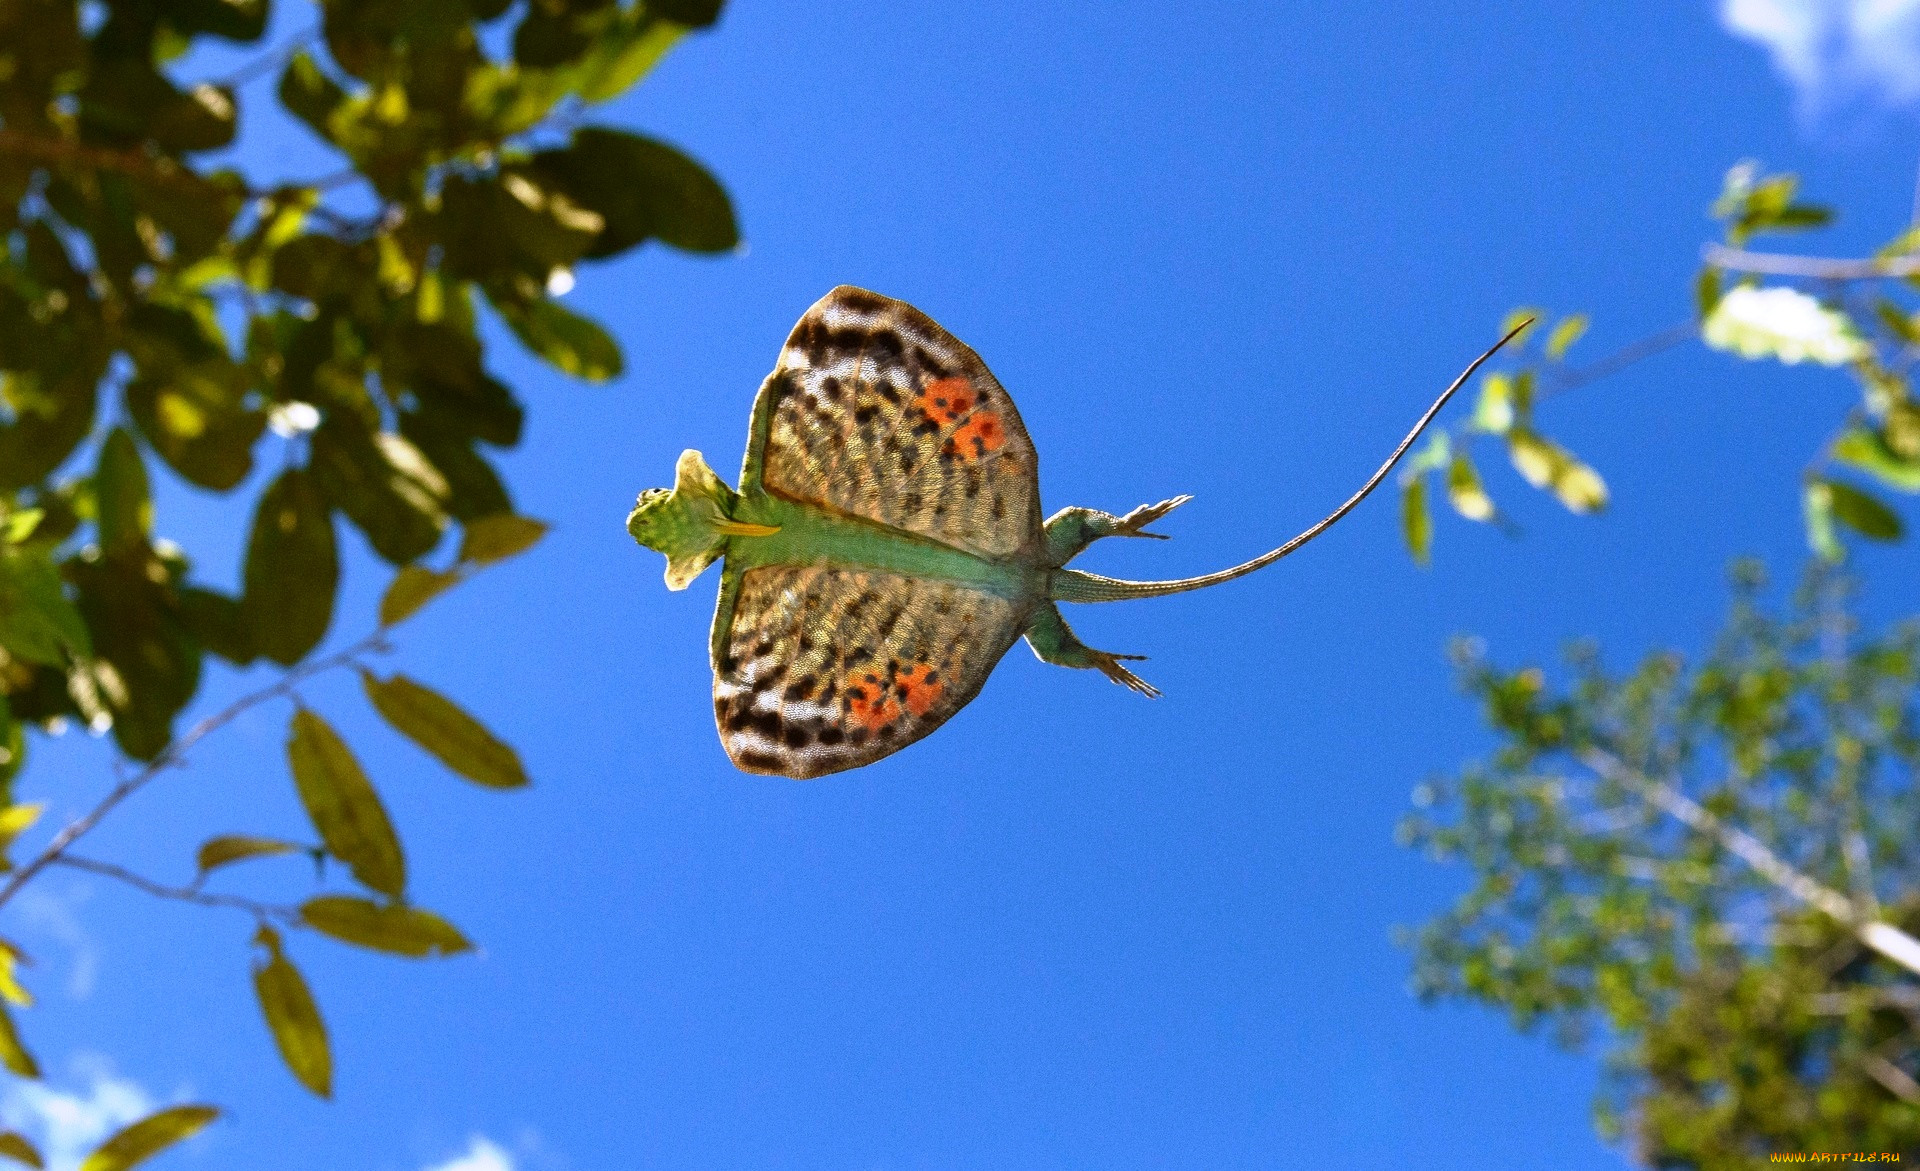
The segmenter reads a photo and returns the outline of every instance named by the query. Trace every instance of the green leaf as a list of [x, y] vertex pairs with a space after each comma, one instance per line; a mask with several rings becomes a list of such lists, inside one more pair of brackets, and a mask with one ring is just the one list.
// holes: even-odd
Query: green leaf
[[268, 950], [268, 960], [252, 968], [256, 997], [283, 1061], [301, 1084], [321, 1098], [331, 1097], [332, 1061], [327, 1033], [316, 1003], [303, 976], [285, 956], [278, 932], [262, 923], [253, 939]]
[[1530, 319], [1534, 323], [1528, 329], [1526, 333], [1515, 339], [1516, 350], [1530, 340], [1537, 326], [1545, 317], [1545, 311], [1534, 307], [1522, 306], [1511, 310], [1502, 321], [1499, 331], [1502, 335], [1512, 332]]
[[16, 658], [53, 667], [64, 666], [68, 654], [81, 659], [91, 654], [91, 642], [86, 624], [75, 606], [66, 596], [59, 571], [45, 552], [0, 552], [0, 645]]
[[502, 789], [522, 787], [530, 783], [514, 750], [491, 734], [482, 724], [440, 694], [400, 674], [383, 681], [363, 670], [360, 677], [370, 702], [391, 726], [442, 761], [449, 769], [483, 786]]
[[564, 373], [589, 381], [605, 381], [619, 375], [623, 368], [622, 356], [616, 343], [599, 325], [588, 318], [571, 313], [552, 300], [540, 299], [523, 306], [495, 303], [501, 314], [527, 348]]
[[1837, 563], [1844, 559], [1844, 549], [1839, 541], [1834, 527], [1833, 496], [1829, 482], [1817, 479], [1808, 481], [1803, 492], [1803, 516], [1810, 548], [1823, 561]]
[[1903, 533], [1903, 525], [1898, 515], [1876, 498], [1842, 481], [1829, 479], [1824, 482], [1830, 493], [1830, 508], [1835, 519], [1869, 539], [1886, 542], [1899, 540]]
[[241, 600], [205, 588], [190, 586], [179, 591], [182, 618], [187, 627], [209, 650], [236, 665], [246, 666], [258, 657], [246, 608]]
[[110, 554], [143, 547], [147, 544], [153, 521], [153, 507], [144, 463], [133, 437], [123, 427], [114, 427], [102, 447], [95, 483], [97, 518], [102, 548]]
[[[180, 567], [144, 550], [137, 553], [68, 560], [62, 568], [77, 592], [77, 607], [92, 636], [94, 660], [86, 666], [104, 707], [89, 713], [90, 720], [109, 714], [113, 736], [124, 752], [138, 760], [152, 760], [172, 740], [172, 721], [197, 692], [204, 649], [185, 623], [173, 578]], [[79, 700], [76, 684], [81, 672], [73, 673], [69, 688]]]
[[648, 11], [673, 22], [693, 28], [707, 28], [717, 22], [724, 0], [648, 0], [646, 7]]
[[253, 858], [304, 853], [308, 847], [278, 839], [246, 835], [220, 835], [209, 839], [201, 845], [197, 855], [197, 867], [203, 875], [217, 868]]
[[582, 101], [591, 104], [606, 101], [618, 96], [651, 71], [686, 33], [685, 27], [670, 20], [646, 19], [643, 15], [640, 20], [625, 23], [618, 29], [606, 35], [581, 63], [577, 91]]
[[461, 581], [460, 574], [432, 570], [418, 565], [407, 565], [400, 568], [382, 598], [379, 609], [379, 621], [382, 626], [393, 626], [405, 620], [438, 595]]
[[1512, 381], [1506, 374], [1494, 373], [1483, 377], [1470, 426], [1485, 433], [1498, 435], [1505, 434], [1515, 421]]
[[1831, 454], [1837, 460], [1870, 473], [1887, 485], [1906, 492], [1920, 492], [1920, 461], [1906, 461], [1892, 451], [1876, 433], [1862, 428], [1855, 428], [1845, 433], [1832, 445]]
[[740, 243], [733, 207], [724, 187], [700, 164], [667, 143], [598, 126], [579, 129], [568, 148], [535, 154], [533, 167], [577, 202], [602, 216], [605, 224], [585, 255], [589, 258], [611, 256], [653, 237], [670, 246], [691, 252], [714, 253], [729, 251]]
[[174, 371], [169, 379], [137, 378], [126, 387], [125, 396], [128, 411], [153, 448], [170, 467], [195, 485], [223, 492], [237, 487], [253, 470], [253, 448], [266, 427], [266, 414], [244, 406], [244, 373], [232, 363], [209, 363], [198, 369]]
[[1915, 323], [1901, 307], [1886, 298], [1878, 298], [1874, 306], [1875, 313], [1889, 333], [1904, 345], [1910, 345], [1920, 338], [1920, 332], [1916, 332]]
[[1609, 497], [1605, 484], [1597, 472], [1580, 461], [1570, 452], [1526, 428], [1514, 427], [1508, 434], [1510, 459], [1518, 472], [1534, 487], [1548, 489], [1571, 511], [1581, 513], [1597, 511], [1605, 506]]
[[1427, 501], [1426, 481], [1424, 477], [1417, 477], [1404, 482], [1402, 504], [1403, 535], [1410, 553], [1417, 565], [1424, 567], [1430, 564], [1432, 529], [1432, 517]]
[[484, 564], [500, 561], [520, 554], [538, 542], [549, 529], [545, 523], [534, 519], [510, 514], [497, 514], [479, 518], [468, 524], [463, 535], [459, 556], [461, 561]]
[[295, 53], [288, 61], [280, 82], [278, 94], [280, 101], [288, 110], [323, 138], [331, 142], [335, 138], [330, 121], [333, 115], [348, 99], [348, 93], [322, 71], [310, 55], [303, 51]]
[[419, 908], [396, 904], [380, 905], [365, 899], [327, 894], [310, 900], [299, 909], [303, 922], [326, 935], [354, 945], [411, 958], [424, 958], [435, 955], [447, 956], [472, 950], [472, 945], [457, 929], [435, 914]]
[[39, 1078], [41, 1074], [36, 1061], [25, 1047], [10, 1011], [0, 1004], [0, 1063], [16, 1075], [27, 1078]]
[[219, 1116], [220, 1110], [206, 1105], [184, 1105], [161, 1110], [125, 1128], [108, 1139], [82, 1162], [79, 1171], [126, 1171], [168, 1147], [193, 1135]]
[[294, 714], [288, 753], [298, 792], [327, 851], [347, 864], [357, 879], [369, 888], [397, 899], [406, 885], [404, 856], [385, 809], [354, 756], [334, 730], [317, 714], [303, 707]]
[[302, 469], [287, 469], [263, 493], [256, 507], [244, 569], [245, 592], [242, 603], [254, 649], [280, 665], [293, 665], [320, 643], [331, 623], [339, 573], [333, 525], [324, 500], [312, 477]]
[[406, 564], [435, 547], [447, 522], [444, 503], [450, 491], [445, 480], [414, 445], [396, 433], [369, 433], [356, 418], [336, 411], [311, 434], [310, 444], [313, 475], [325, 498], [334, 504], [365, 534], [377, 553], [392, 564]]
[[1546, 355], [1553, 360], [1561, 360], [1570, 348], [1587, 330], [1590, 322], [1586, 313], [1572, 315], [1562, 319], [1552, 330], [1545, 345]]
[[5, 1157], [37, 1169], [45, 1168], [44, 1161], [36, 1147], [24, 1136], [16, 1132], [0, 1132], [0, 1157]]
[[1710, 266], [1702, 268], [1695, 281], [1695, 295], [1698, 316], [1703, 321], [1712, 314], [1722, 295], [1721, 271]]
[[1455, 511], [1467, 519], [1484, 522], [1492, 519], [1495, 514], [1495, 507], [1483, 487], [1477, 470], [1466, 452], [1462, 450], [1455, 453], [1448, 471], [1447, 485], [1449, 500]]

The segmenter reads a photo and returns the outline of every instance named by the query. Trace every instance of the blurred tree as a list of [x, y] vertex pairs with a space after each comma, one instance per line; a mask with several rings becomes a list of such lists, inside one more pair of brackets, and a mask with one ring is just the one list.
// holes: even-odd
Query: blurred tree
[[[399, 622], [472, 571], [531, 546], [544, 526], [516, 514], [488, 453], [518, 443], [524, 410], [514, 391], [487, 372], [475, 301], [481, 298], [529, 349], [565, 373], [597, 382], [621, 373], [621, 352], [603, 328], [558, 303], [580, 263], [610, 259], [652, 238], [684, 251], [728, 252], [738, 239], [727, 194], [700, 165], [667, 143], [583, 121], [588, 109], [629, 89], [686, 33], [715, 24], [721, 0], [327, 0], [304, 30], [225, 77], [187, 77], [202, 42], [259, 43], [270, 28], [266, 0], [0, 0], [0, 845], [11, 846], [41, 809], [14, 795], [33, 740], [77, 723], [110, 735], [132, 764], [98, 805], [6, 873], [0, 906], [53, 865], [87, 869], [161, 897], [241, 909], [255, 918], [256, 988], [270, 1031], [293, 1074], [315, 1094], [328, 1094], [333, 1071], [321, 1016], [282, 939], [289, 928], [414, 958], [466, 950], [468, 942], [446, 921], [407, 902], [404, 851], [375, 790], [329, 723], [299, 703], [298, 684], [320, 672], [354, 668], [384, 719], [466, 779], [500, 789], [527, 783], [514, 751], [432, 689], [368, 667]], [[74, 851], [82, 836], [206, 735], [250, 706], [290, 699], [289, 768], [318, 840], [310, 844], [228, 834], [204, 844], [193, 881], [175, 886]], [[196, 583], [188, 551], [166, 538], [149, 489], [159, 473], [213, 492], [254, 495], [238, 597]], [[278, 104], [340, 155], [341, 168], [311, 181], [259, 183], [230, 164], [249, 82], [276, 79]], [[284, 908], [206, 889], [214, 870], [278, 854], [337, 860], [356, 885]], [[334, 626], [339, 523], [354, 526], [396, 574], [365, 637], [324, 656], [315, 654]], [[238, 667], [263, 660], [286, 670], [272, 685], [183, 732], [175, 722], [199, 692], [207, 652]], [[178, 1110], [158, 1114], [104, 1145], [89, 1169], [129, 1166], [212, 1117]], [[18, 1076], [37, 1076], [21, 1034], [0, 1006], [0, 1058]], [[17, 1007], [30, 1002], [13, 973], [20, 951], [0, 940], [0, 995]], [[457, 551], [437, 568], [426, 563], [457, 525]], [[18, 1136], [0, 1135], [0, 1156], [32, 1156]]]
[[1675, 654], [1654, 654], [1624, 678], [1608, 676], [1591, 647], [1571, 653], [1569, 680], [1556, 688], [1539, 668], [1502, 672], [1469, 643], [1457, 649], [1465, 680], [1503, 742], [1490, 762], [1418, 788], [1402, 840], [1475, 871], [1474, 887], [1452, 910], [1409, 936], [1417, 956], [1415, 986], [1423, 996], [1462, 995], [1505, 1007], [1522, 1030], [1547, 1022], [1563, 1043], [1578, 1044], [1596, 1031], [1609, 1048], [1610, 1076], [1598, 1110], [1603, 1134], [1626, 1138], [1644, 1162], [1663, 1167], [1747, 1168], [1778, 1152], [1920, 1152], [1920, 899], [1920, 841], [1911, 830], [1920, 811], [1920, 621], [1861, 641], [1844, 607], [1845, 580], [1816, 572], [1785, 621], [1757, 605], [1758, 569], [1742, 567], [1734, 616], [1711, 654], [1691, 668]]

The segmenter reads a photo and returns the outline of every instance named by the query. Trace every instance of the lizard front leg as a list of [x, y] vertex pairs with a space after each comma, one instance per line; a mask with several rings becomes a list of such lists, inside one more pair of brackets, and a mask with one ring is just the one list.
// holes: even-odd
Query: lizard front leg
[[1144, 531], [1144, 527], [1190, 500], [1191, 496], [1183, 495], [1152, 505], [1143, 505], [1121, 517], [1102, 511], [1077, 507], [1064, 508], [1045, 523], [1046, 554], [1050, 565], [1057, 568], [1065, 565], [1095, 540], [1104, 537], [1119, 536], [1167, 539], [1166, 535]]
[[1120, 655], [1093, 650], [1078, 640], [1053, 604], [1048, 603], [1037, 612], [1025, 632], [1026, 641], [1042, 661], [1067, 667], [1099, 670], [1111, 680], [1149, 697], [1158, 697], [1161, 692], [1121, 665], [1121, 661], [1140, 661], [1146, 658], [1140, 655]]

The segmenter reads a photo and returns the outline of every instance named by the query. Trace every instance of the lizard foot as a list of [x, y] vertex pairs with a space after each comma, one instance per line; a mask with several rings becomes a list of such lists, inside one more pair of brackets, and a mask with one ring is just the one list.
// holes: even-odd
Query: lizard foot
[[1099, 670], [1112, 681], [1150, 698], [1158, 698], [1162, 692], [1121, 665], [1121, 661], [1145, 661], [1146, 655], [1121, 655], [1087, 649], [1084, 653], [1090, 665]]
[[1145, 505], [1138, 507], [1119, 519], [1112, 535], [1164, 539], [1169, 539], [1167, 535], [1144, 531], [1144, 526], [1162, 518], [1176, 508], [1192, 499], [1191, 495], [1183, 495], [1152, 505]]

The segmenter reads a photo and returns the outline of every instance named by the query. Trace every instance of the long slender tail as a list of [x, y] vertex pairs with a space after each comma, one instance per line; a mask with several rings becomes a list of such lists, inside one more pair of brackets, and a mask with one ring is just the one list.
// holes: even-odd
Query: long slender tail
[[1437, 399], [1373, 475], [1348, 500], [1323, 519], [1274, 550], [1236, 566], [1203, 576], [1174, 580], [1143, 582], [1114, 579], [1072, 570], [1056, 570], [1050, 592], [1052, 600], [1074, 602], [1103, 602], [1160, 596], [1205, 588], [1243, 577], [1280, 560], [1323, 533], [1363, 501], [1380, 484], [1454, 394], [1482, 364], [1533, 322], [1529, 317], [1472, 362]]

